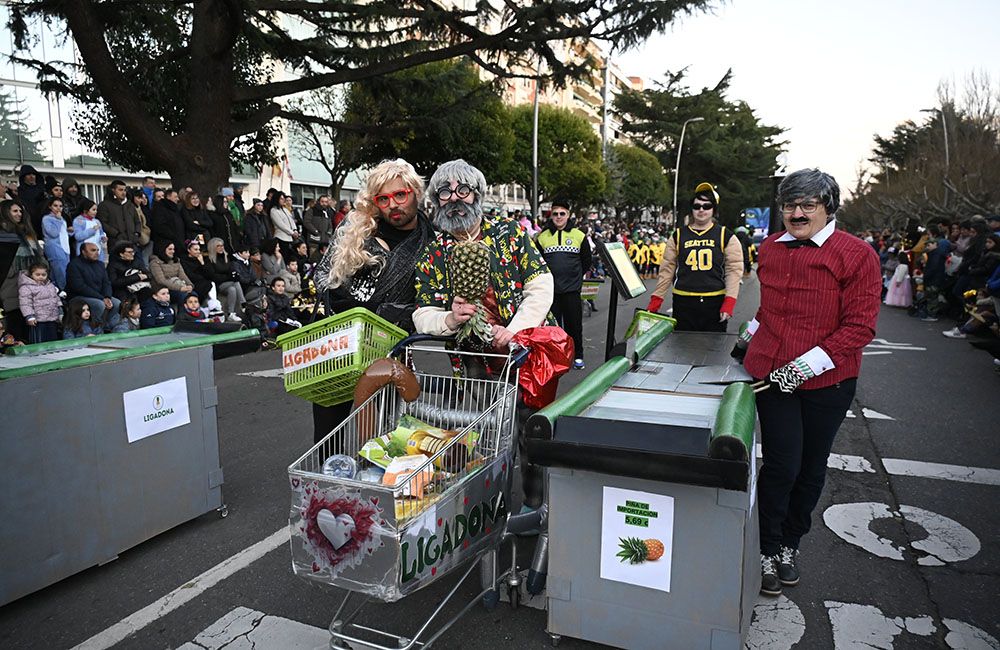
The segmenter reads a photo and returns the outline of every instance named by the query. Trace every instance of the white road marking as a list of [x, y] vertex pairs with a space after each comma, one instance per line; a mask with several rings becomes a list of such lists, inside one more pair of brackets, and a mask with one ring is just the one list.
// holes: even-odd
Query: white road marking
[[864, 347], [865, 349], [878, 350], [899, 350], [922, 351], [926, 351], [926, 347], [922, 347], [907, 345], [888, 345], [870, 344]]
[[[922, 637], [930, 637], [938, 630], [931, 616], [907, 617], [887, 617], [878, 607], [833, 601], [824, 601], [833, 632], [833, 647], [837, 650], [893, 650], [895, 637], [906, 634]], [[953, 650], [1000, 650], [997, 640], [981, 629], [967, 623], [953, 619], [943, 619], [942, 623], [949, 631], [945, 638], [946, 645]], [[906, 648], [915, 644], [909, 639]]]
[[284, 527], [271, 535], [223, 561], [190, 581], [185, 583], [151, 604], [137, 611], [105, 630], [93, 636], [77, 646], [72, 650], [104, 650], [120, 642], [156, 620], [187, 603], [218, 583], [245, 568], [271, 551], [288, 542], [290, 533], [288, 527]]
[[912, 347], [912, 344], [901, 342], [892, 342], [885, 339], [879, 338], [873, 338], [872, 342], [868, 345], [875, 344], [879, 344], [888, 346], [905, 347]]
[[746, 650], [790, 650], [803, 637], [805, 630], [805, 619], [799, 607], [784, 595], [776, 599], [770, 598], [760, 600], [753, 609], [752, 620], [745, 646]]
[[887, 472], [892, 475], [930, 478], [985, 485], [1000, 485], [1000, 470], [988, 468], [971, 467], [889, 458], [885, 458], [882, 462]]
[[283, 376], [283, 369], [279, 368], [275, 369], [267, 369], [265, 370], [237, 373], [238, 375], [243, 376], [262, 378], [279, 378]]
[[928, 537], [912, 542], [911, 548], [919, 552], [917, 563], [926, 566], [942, 566], [950, 562], [960, 562], [974, 557], [981, 549], [980, 542], [974, 533], [957, 522], [942, 515], [908, 505], [901, 505], [898, 512], [892, 510], [887, 504], [875, 502], [834, 504], [823, 513], [824, 522], [830, 530], [847, 542], [880, 557], [903, 561], [906, 547], [884, 538], [872, 531], [871, 525], [875, 520], [887, 519], [906, 520], [923, 528]]
[[888, 355], [891, 355], [892, 353], [888, 351], [874, 351], [872, 352], [862, 352], [862, 356]]
[[261, 612], [242, 607], [238, 607], [201, 632], [193, 641], [179, 647], [178, 650], [249, 650], [253, 649], [296, 650], [310, 650], [329, 647], [331, 635], [327, 630], [281, 617], [266, 615]]
[[[870, 462], [865, 458], [861, 456], [831, 453], [828, 458], [827, 467], [831, 469], [836, 469], [856, 473], [876, 473]], [[755, 446], [756, 455], [759, 459], [763, 457], [762, 447], [759, 442]]]
[[874, 419], [889, 420], [891, 421], [896, 420], [890, 416], [881, 413], [867, 408], [862, 408], [862, 413], [865, 418], [870, 419]]

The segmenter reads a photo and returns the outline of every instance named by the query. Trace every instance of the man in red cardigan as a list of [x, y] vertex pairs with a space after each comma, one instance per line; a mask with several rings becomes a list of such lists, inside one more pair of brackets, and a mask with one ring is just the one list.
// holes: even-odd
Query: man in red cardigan
[[813, 168], [790, 173], [777, 190], [786, 231], [769, 236], [760, 247], [758, 275], [761, 288], [760, 309], [742, 334], [733, 356], [744, 354], [744, 367], [754, 378], [766, 380], [768, 388], [757, 394], [757, 409], [762, 431], [763, 464], [758, 480], [762, 582], [761, 593], [780, 596], [782, 585], [793, 586], [800, 580], [796, 563], [800, 540], [810, 529], [812, 512], [820, 497], [825, 479], [826, 463], [836, 434], [854, 397], [863, 347], [873, 339], [880, 305], [881, 279], [879, 259], [870, 244], [836, 228], [835, 213], [839, 206], [839, 188], [833, 177]]

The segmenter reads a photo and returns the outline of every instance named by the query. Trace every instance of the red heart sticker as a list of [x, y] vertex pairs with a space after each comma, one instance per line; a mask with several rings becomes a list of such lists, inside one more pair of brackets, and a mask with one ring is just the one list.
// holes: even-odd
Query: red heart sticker
[[463, 505], [467, 505], [469, 501], [468, 497], [466, 495], [463, 500]]
[[370, 497], [370, 502], [371, 500], [372, 504], [377, 506], [379, 502], [379, 497], [373, 496], [374, 497]]
[[488, 488], [489, 488], [490, 484], [490, 480], [488, 477], [485, 482], [485, 487]]
[[293, 488], [297, 489], [299, 487], [300, 483], [300, 479], [296, 477], [291, 479], [291, 483]]
[[442, 518], [438, 518], [437, 521], [437, 526], [439, 527], [442, 525], [443, 521], [443, 519]]
[[431, 570], [431, 574], [432, 576], [436, 575], [437, 569], [436, 567], [432, 567]]
[[313, 562], [312, 567], [313, 572], [319, 572], [320, 568], [317, 563]]
[[465, 540], [463, 543], [463, 549], [467, 549], [469, 546], [469, 540]]

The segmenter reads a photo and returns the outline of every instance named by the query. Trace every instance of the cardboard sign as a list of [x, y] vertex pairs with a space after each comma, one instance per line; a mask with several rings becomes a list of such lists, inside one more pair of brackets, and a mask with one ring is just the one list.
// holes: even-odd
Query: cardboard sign
[[673, 497], [638, 491], [627, 490], [604, 486], [603, 493], [600, 569], [601, 578], [669, 592], [671, 578], [674, 501]]
[[301, 370], [322, 362], [352, 354], [359, 350], [359, 332], [361, 325], [356, 325], [348, 329], [330, 334], [320, 339], [302, 344], [283, 353], [283, 369], [286, 374], [295, 371]]
[[190, 417], [186, 379], [181, 377], [123, 393], [123, 403], [127, 437], [129, 443], [175, 428], [191, 423]]

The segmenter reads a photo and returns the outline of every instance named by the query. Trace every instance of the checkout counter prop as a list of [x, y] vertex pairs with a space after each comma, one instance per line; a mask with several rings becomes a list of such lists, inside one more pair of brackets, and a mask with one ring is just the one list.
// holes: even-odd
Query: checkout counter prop
[[527, 453], [536, 463], [548, 467], [548, 557], [546, 591], [549, 633], [554, 640], [568, 636], [625, 648], [733, 648], [743, 648], [760, 582], [758, 528], [755, 504], [755, 401], [748, 374], [729, 357], [736, 335], [685, 332], [674, 333], [671, 319], [639, 311], [625, 355], [611, 358], [574, 389], [530, 418], [527, 425]]
[[162, 328], [21, 346], [0, 355], [0, 389], [5, 405], [0, 443], [0, 517], [5, 524], [0, 539], [0, 606], [88, 568], [114, 560], [118, 554], [188, 520], [215, 510], [226, 516], [221, 489], [224, 474], [220, 465], [213, 355], [226, 354], [228, 348], [259, 347], [259, 332], [254, 329], [214, 334]]

